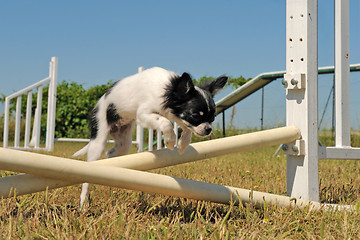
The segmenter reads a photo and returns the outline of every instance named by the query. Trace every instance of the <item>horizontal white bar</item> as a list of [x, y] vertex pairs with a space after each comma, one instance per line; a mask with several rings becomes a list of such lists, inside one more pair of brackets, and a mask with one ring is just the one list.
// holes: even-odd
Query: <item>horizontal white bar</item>
[[88, 142], [91, 140], [89, 139], [72, 138], [55, 138], [55, 141], [64, 142]]
[[[127, 168], [139, 170], [149, 170], [191, 162], [237, 152], [245, 151], [262, 147], [277, 145], [283, 143], [291, 142], [301, 137], [299, 129], [295, 127], [285, 127], [274, 129], [230, 137], [195, 143], [189, 146], [181, 156], [177, 150], [164, 149], [151, 152], [145, 152], [106, 159], [89, 163], [89, 164], [113, 166], [119, 168]], [[10, 197], [9, 192], [11, 188], [16, 188], [16, 196], [30, 193], [76, 184], [82, 182], [76, 181], [72, 182], [67, 179], [61, 181], [52, 179], [44, 178], [28, 175], [19, 175], [10, 177], [0, 178], [0, 197]], [[8, 152], [15, 154], [21, 154], [25, 157], [10, 156], [13, 158], [26, 159], [26, 161], [30, 159], [41, 161], [42, 158], [57, 158], [55, 157], [37, 154], [32, 154], [21, 152]], [[6, 150], [0, 148], [0, 163]]]
[[27, 93], [33, 89], [38, 87], [42, 85], [48, 81], [50, 81], [50, 77], [48, 77], [36, 83], [27, 87], [12, 94], [6, 97], [6, 98], [11, 99], [21, 95]]
[[10, 146], [6, 148], [11, 149], [24, 151], [28, 150], [32, 151], [45, 150], [46, 150], [46, 148], [36, 147], [17, 147], [13, 146], [13, 147]]
[[[56, 138], [53, 140], [60, 142], [89, 142], [90, 140], [90, 139], [74, 138]], [[109, 140], [106, 142], [110, 143], [114, 143], [114, 140]], [[138, 144], [134, 141], [132, 141], [132, 144]]]
[[0, 167], [10, 171], [29, 173], [0, 178], [0, 182], [2, 186], [0, 189], [3, 197], [9, 197], [9, 192], [13, 193], [15, 188], [17, 193], [18, 188], [14, 186], [30, 187], [34, 184], [46, 184], [46, 182], [57, 181], [59, 187], [68, 181], [79, 182], [86, 182], [147, 192], [206, 201], [228, 204], [233, 202], [237, 205], [240, 201], [243, 203], [253, 203], [258, 207], [263, 206], [265, 202], [268, 204], [280, 207], [293, 207], [302, 209], [308, 207], [308, 210], [313, 210], [318, 211], [323, 209], [328, 211], [339, 210], [347, 210], [351, 211], [355, 209], [353, 206], [346, 205], [322, 204], [317, 202], [283, 196], [250, 190], [190, 180], [151, 173], [108, 165], [91, 163], [58, 157], [37, 154], [0, 148], [1, 157], [0, 160]]
[[0, 160], [0, 167], [9, 171], [24, 172], [46, 178], [55, 179], [65, 179], [66, 181], [81, 182], [86, 182], [128, 189], [178, 197], [183, 197], [192, 199], [209, 201], [227, 204], [231, 202], [238, 203], [241, 201], [244, 203], [253, 203], [261, 207], [265, 201], [269, 204], [276, 205], [280, 207], [295, 207], [304, 208], [308, 206], [312, 210], [321, 210], [321, 203], [272, 194], [214, 184], [184, 179], [146, 172], [98, 164], [93, 164], [80, 161], [56, 157], [23, 152], [0, 148], [1, 157]]
[[319, 147], [319, 159], [335, 159], [354, 160], [360, 160], [360, 148], [344, 147]]

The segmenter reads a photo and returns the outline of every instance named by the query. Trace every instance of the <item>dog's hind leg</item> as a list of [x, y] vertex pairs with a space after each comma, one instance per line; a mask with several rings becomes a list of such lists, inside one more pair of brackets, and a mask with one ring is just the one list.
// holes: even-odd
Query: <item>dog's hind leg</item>
[[108, 158], [124, 155], [128, 153], [131, 147], [132, 139], [132, 132], [134, 124], [134, 120], [128, 124], [120, 126], [118, 124], [114, 124], [111, 128], [110, 132], [110, 136], [114, 139], [115, 143], [114, 147], [112, 149], [108, 150], [106, 154]]
[[[90, 162], [95, 161], [101, 158], [102, 153], [104, 152], [107, 140], [107, 133], [105, 138], [105, 136], [90, 140], [88, 149], [87, 158], [87, 162]], [[80, 197], [80, 209], [81, 209], [88, 206], [89, 204], [89, 198], [90, 184], [88, 183], [83, 183], [82, 185], [82, 189]]]
[[[127, 154], [130, 149], [132, 140], [132, 131], [134, 123], [132, 122], [128, 124], [120, 127], [120, 124], [112, 124], [110, 131], [110, 135], [114, 138], [115, 142], [114, 148], [110, 149], [106, 154], [108, 158]], [[101, 156], [105, 149], [106, 144], [107, 140], [108, 134], [101, 134], [90, 141], [88, 149], [88, 155], [87, 161], [89, 162], [94, 161], [100, 159]], [[89, 199], [90, 183], [82, 183], [82, 191], [80, 197], [80, 209], [86, 208], [89, 204]]]
[[[107, 138], [101, 140], [99, 139], [91, 140], [89, 144], [87, 156], [87, 162], [90, 162], [95, 161], [101, 158], [101, 156], [105, 149]], [[82, 189], [80, 197], [80, 209], [88, 206], [89, 204], [89, 196], [90, 184], [88, 183], [83, 183], [82, 185]]]
[[[91, 139], [88, 146], [87, 157], [87, 162], [91, 162], [100, 159], [105, 149], [107, 140], [109, 134], [110, 128], [105, 119], [101, 119], [101, 115], [98, 113], [97, 108], [95, 108], [92, 115], [91, 130]], [[89, 195], [90, 183], [83, 183], [80, 198], [80, 209], [86, 208], [89, 204]]]

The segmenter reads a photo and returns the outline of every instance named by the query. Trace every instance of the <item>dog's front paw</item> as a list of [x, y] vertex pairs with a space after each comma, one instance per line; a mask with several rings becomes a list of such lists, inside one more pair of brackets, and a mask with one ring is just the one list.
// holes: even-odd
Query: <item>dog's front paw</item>
[[177, 147], [179, 153], [182, 154], [183, 154], [184, 150], [185, 151], [189, 144], [182, 144], [180, 141]]
[[186, 132], [184, 131], [181, 136], [179, 141], [178, 144], [177, 148], [179, 153], [182, 154], [184, 152], [191, 142], [191, 132]]
[[164, 142], [167, 148], [172, 149], [170, 150], [174, 150], [174, 148], [176, 141], [176, 136], [174, 132], [173, 131], [169, 131], [169, 132], [165, 134], [164, 132]]

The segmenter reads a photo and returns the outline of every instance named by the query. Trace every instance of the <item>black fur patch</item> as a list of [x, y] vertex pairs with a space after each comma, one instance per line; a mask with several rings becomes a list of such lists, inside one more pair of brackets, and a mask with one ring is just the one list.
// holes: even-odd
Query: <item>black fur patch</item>
[[212, 97], [221, 90], [222, 90], [226, 83], [227, 83], [228, 79], [229, 78], [225, 76], [221, 76], [221, 77], [214, 79], [216, 80], [210, 81], [206, 81], [203, 83], [199, 85], [199, 87], [209, 92], [212, 96]]
[[110, 126], [111, 125], [114, 123], [115, 123], [121, 119], [121, 118], [117, 112], [117, 111], [114, 104], [112, 102], [108, 107], [106, 112], [106, 116], [107, 122]]
[[91, 111], [90, 116], [90, 135], [91, 139], [95, 139], [97, 137], [98, 127], [98, 119], [96, 115], [97, 115], [98, 110], [98, 106], [94, 106], [96, 107]]
[[178, 106], [182, 104], [191, 98], [195, 92], [193, 83], [190, 75], [184, 72], [182, 76], [176, 76], [170, 79], [170, 83], [165, 87], [165, 93], [163, 96], [164, 100], [162, 106], [163, 104], [163, 109], [167, 109], [168, 108], [173, 109], [174, 106]]
[[106, 97], [110, 94], [112, 90], [115, 86], [120, 80], [117, 81], [108, 88], [105, 94], [105, 98]]
[[170, 83], [166, 86], [165, 90], [163, 105], [163, 109], [171, 109], [171, 112], [178, 117], [186, 121], [193, 126], [197, 126], [203, 123], [210, 123], [214, 121], [215, 113], [215, 104], [211, 94], [209, 90], [213, 91], [217, 89], [213, 82], [210, 82], [210, 84], [206, 84], [206, 88], [213, 88], [211, 89], [202, 89], [203, 86], [199, 86], [200, 89], [196, 89], [192, 82], [190, 75], [185, 73], [180, 77], [175, 77], [170, 79]]

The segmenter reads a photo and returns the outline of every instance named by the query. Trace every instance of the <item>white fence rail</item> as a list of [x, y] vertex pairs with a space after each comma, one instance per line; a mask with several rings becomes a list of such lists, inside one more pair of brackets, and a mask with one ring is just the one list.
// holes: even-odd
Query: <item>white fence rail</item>
[[[146, 150], [153, 151], [156, 144], [156, 149], [158, 150], [163, 148], [162, 139], [162, 132], [160, 131], [156, 131], [156, 137], [154, 140], [154, 129], [148, 129], [148, 140], [146, 143], [145, 138], [145, 129], [138, 125], [136, 127], [136, 139], [132, 141], [132, 144], [137, 146], [137, 152], [142, 152]], [[61, 142], [81, 142], [85, 143], [90, 141], [90, 139], [80, 138], [56, 138], [53, 140]], [[174, 127], [174, 131], [177, 139], [176, 142], [175, 146], [177, 145], [178, 139], [178, 132], [179, 134], [178, 128], [179, 128], [177, 124], [175, 122]], [[112, 140], [108, 140], [108, 143], [114, 143], [114, 141]]]
[[[3, 147], [24, 150], [40, 150], [51, 151], [53, 150], [55, 141], [72, 142], [89, 142], [91, 139], [69, 138], [54, 138], [55, 128], [56, 100], [57, 74], [58, 70], [58, 61], [57, 57], [53, 57], [50, 62], [49, 76], [32, 85], [25, 88], [6, 97], [5, 101], [4, 122], [4, 140]], [[136, 128], [136, 139], [131, 143], [137, 146], [139, 152], [146, 150], [153, 151], [156, 143], [156, 149], [160, 149], [163, 147], [162, 140], [162, 133], [158, 130], [154, 140], [154, 129], [148, 129], [148, 143], [146, 144], [144, 137], [144, 128], [138, 125]], [[45, 141], [45, 147], [40, 147], [41, 127], [42, 101], [43, 86], [49, 82], [48, 106], [47, 113], [47, 121]], [[15, 128], [14, 141], [14, 145], [9, 147], [9, 124], [11, 116], [10, 111], [10, 101], [16, 98]], [[22, 96], [27, 93], [27, 100], [25, 118], [25, 133], [23, 146], [21, 146], [20, 131], [22, 114], [21, 110]], [[37, 102], [34, 116], [32, 116], [32, 98], [35, 91], [37, 91]], [[173, 128], [178, 138], [178, 127], [176, 123]], [[143, 67], [139, 67], [139, 72], [143, 71]], [[108, 141], [112, 143], [113, 139]]]
[[[41, 150], [52, 151], [54, 146], [55, 117], [56, 109], [56, 93], [57, 81], [58, 61], [57, 57], [52, 57], [49, 66], [49, 76], [30, 86], [10, 95], [5, 98], [4, 121], [4, 141], [3, 146], [6, 148], [10, 148], [28, 150], [32, 149]], [[47, 121], [45, 143], [45, 147], [40, 147], [41, 122], [42, 104], [42, 97], [43, 85], [49, 82], [48, 101]], [[14, 142], [14, 146], [9, 146], [9, 133], [10, 111], [10, 100], [16, 98], [15, 128]], [[25, 128], [24, 145], [20, 147], [20, 136], [21, 120], [22, 116], [21, 109], [22, 95], [27, 94], [27, 99], [25, 121]], [[33, 91], [37, 91], [37, 103], [34, 117], [32, 115], [32, 101]], [[32, 116], [33, 118], [32, 138], [30, 142], [31, 124]]]

